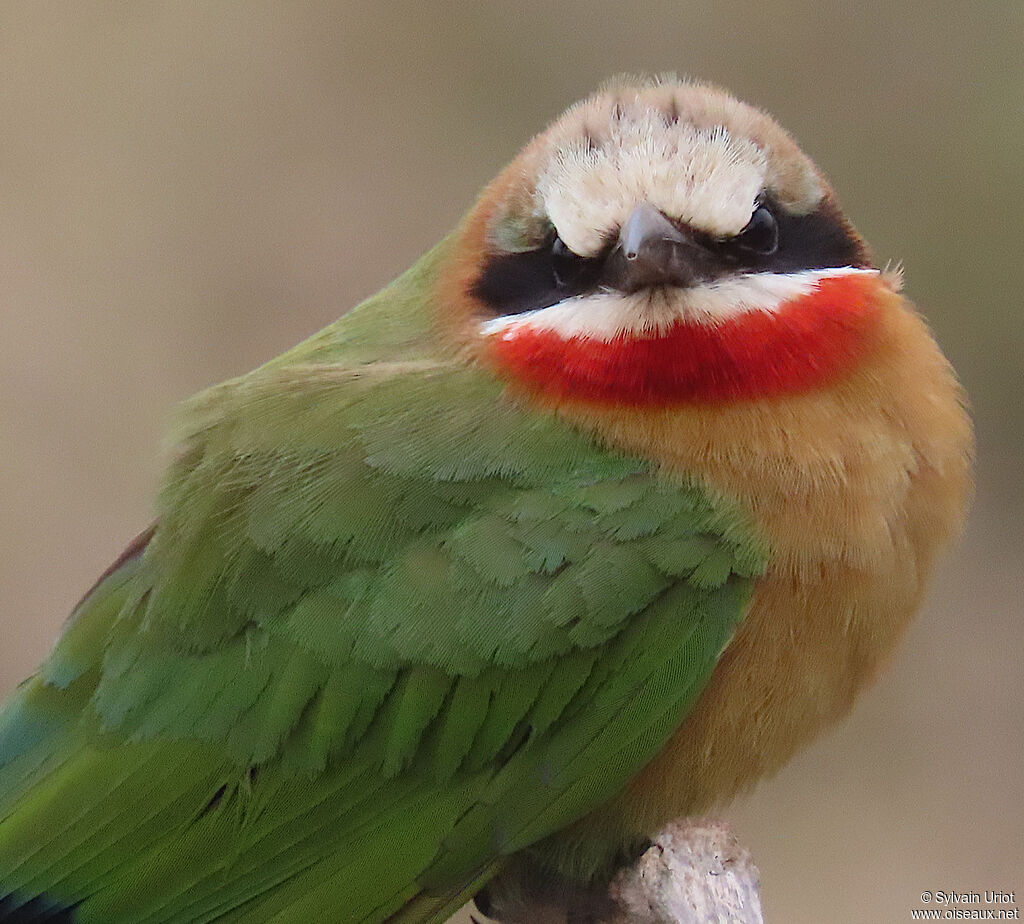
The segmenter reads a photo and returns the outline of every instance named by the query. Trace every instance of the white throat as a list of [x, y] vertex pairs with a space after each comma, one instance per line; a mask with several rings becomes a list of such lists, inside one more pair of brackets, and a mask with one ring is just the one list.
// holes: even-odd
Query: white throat
[[564, 339], [579, 338], [610, 341], [618, 337], [647, 338], [659, 336], [679, 322], [717, 324], [749, 312], [775, 312], [785, 303], [812, 292], [823, 279], [856, 274], [878, 274], [877, 270], [846, 266], [787, 273], [750, 273], [688, 288], [644, 291], [626, 295], [606, 290], [569, 298], [545, 308], [489, 319], [480, 325], [481, 334], [510, 337], [521, 327], [555, 333]]

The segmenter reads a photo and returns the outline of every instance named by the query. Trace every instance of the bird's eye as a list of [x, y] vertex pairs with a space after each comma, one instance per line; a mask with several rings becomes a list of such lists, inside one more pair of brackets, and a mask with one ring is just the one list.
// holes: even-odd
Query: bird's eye
[[589, 261], [571, 250], [557, 234], [553, 238], [550, 248], [552, 272], [557, 286], [567, 288], [574, 286], [587, 271]]
[[561, 259], [579, 259], [578, 255], [571, 251], [561, 238], [556, 233], [551, 245], [551, 252], [554, 257]]
[[731, 241], [739, 249], [762, 256], [768, 256], [774, 253], [778, 249], [779, 237], [779, 231], [776, 219], [771, 210], [763, 205], [757, 205], [748, 223]]

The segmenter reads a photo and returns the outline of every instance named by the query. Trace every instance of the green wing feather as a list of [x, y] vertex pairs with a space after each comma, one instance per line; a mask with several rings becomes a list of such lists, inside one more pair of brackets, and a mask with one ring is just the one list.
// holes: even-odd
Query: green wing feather
[[[549, 416], [511, 403], [491, 375], [452, 355], [430, 330], [427, 290], [444, 244], [396, 283], [316, 337], [249, 375], [206, 392], [186, 406], [153, 537], [100, 582], [75, 612], [51, 656], [0, 713], [0, 919], [97, 922], [292, 921], [442, 921], [499, 869], [504, 858], [527, 847], [544, 856], [546, 838], [611, 797], [657, 750], [692, 705], [740, 616], [763, 557], [740, 513], [695, 487], [667, 480], [642, 461], [611, 454]], [[591, 845], [548, 850], [546, 861], [576, 875], [591, 874], [606, 857]]]

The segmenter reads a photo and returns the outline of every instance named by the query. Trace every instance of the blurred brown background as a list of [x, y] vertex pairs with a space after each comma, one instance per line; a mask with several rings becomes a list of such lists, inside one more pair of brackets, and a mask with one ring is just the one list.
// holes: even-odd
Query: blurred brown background
[[229, 2], [194, 4], [4, 0], [0, 12], [0, 692], [5, 692], [42, 658], [74, 600], [149, 519], [163, 423], [174, 403], [206, 384], [246, 370], [320, 327], [399, 272], [452, 226], [483, 184], [547, 121], [614, 72], [674, 70], [718, 82], [776, 114], [833, 178], [848, 211], [882, 260], [904, 260], [909, 292], [924, 309], [972, 394], [980, 439], [979, 492], [966, 538], [938, 575], [929, 604], [887, 676], [864, 698], [852, 719], [729, 813], [760, 864], [771, 922], [904, 921], [925, 889], [1024, 890], [1024, 691], [1021, 571], [1022, 196], [1024, 7], [1019, 0], [996, 2], [710, 3], [536, 2], [501, 3]]

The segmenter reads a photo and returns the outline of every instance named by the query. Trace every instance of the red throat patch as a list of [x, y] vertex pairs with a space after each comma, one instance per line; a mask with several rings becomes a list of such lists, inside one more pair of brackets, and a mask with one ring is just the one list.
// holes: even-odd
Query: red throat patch
[[505, 373], [548, 396], [630, 406], [663, 406], [677, 403], [742, 400], [798, 393], [832, 381], [851, 370], [869, 349], [882, 283], [878, 275], [849, 275], [823, 278], [812, 292], [788, 301], [773, 312], [751, 311], [716, 324], [680, 322], [661, 335], [646, 337], [623, 335], [607, 340], [578, 336], [566, 338], [557, 333], [523, 324], [494, 337], [487, 349]]

